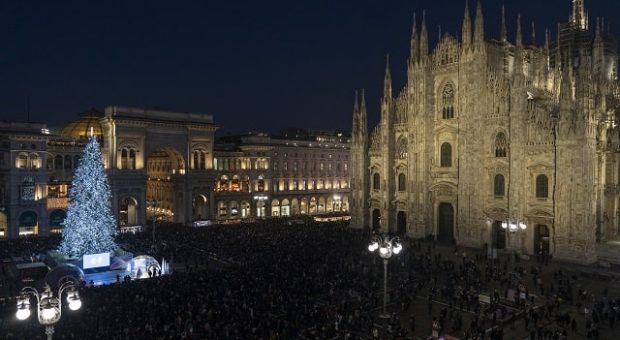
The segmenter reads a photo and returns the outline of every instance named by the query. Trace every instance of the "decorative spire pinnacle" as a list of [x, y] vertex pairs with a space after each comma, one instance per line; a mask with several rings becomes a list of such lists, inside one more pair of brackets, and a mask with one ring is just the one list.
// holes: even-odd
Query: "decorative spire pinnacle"
[[598, 41], [601, 39], [601, 29], [599, 16], [598, 18], [597, 16], [596, 23], [595, 40]]
[[517, 17], [517, 24], [516, 41], [516, 45], [517, 47], [521, 47], [523, 46], [522, 41], [521, 19], [521, 17], [520, 12]]
[[474, 45], [478, 48], [483, 47], [484, 45], [484, 21], [482, 11], [482, 6], [480, 0], [478, 0], [477, 7], [475, 23], [474, 40]]
[[573, 0], [573, 10], [571, 18], [571, 23], [579, 28], [583, 29], [587, 29], [587, 15], [585, 11], [584, 0]]
[[420, 61], [424, 61], [428, 54], [428, 34], [426, 24], [426, 18], [425, 11], [423, 11], [422, 16], [423, 14], [422, 21], [420, 37]]
[[360, 107], [360, 113], [364, 118], [366, 115], [366, 106], [365, 93], [365, 89], [363, 89], [361, 90]]
[[367, 115], [366, 106], [365, 93], [365, 89], [361, 89], [360, 108], [359, 115], [360, 125], [359, 127], [361, 131], [364, 136], [367, 134]]
[[502, 5], [501, 24], [501, 32], [500, 39], [502, 42], [506, 42], [507, 40], [507, 32], [505, 16], [505, 7], [506, 6]]
[[417, 31], [416, 14], [414, 11], [413, 18], [413, 24], [411, 40], [410, 52], [410, 56], [411, 60], [413, 63], [418, 62], [419, 58], [419, 40]]
[[355, 90], [354, 99], [353, 115], [352, 124], [353, 124], [352, 128], [352, 132], [353, 136], [357, 135], [359, 130], [359, 111], [358, 96], [358, 92], [359, 91]]
[[535, 23], [533, 20], [531, 24], [532, 32], [531, 30], [532, 38], [531, 44], [534, 46], [536, 46], [536, 36]]
[[384, 83], [384, 98], [391, 98], [392, 96], [392, 82], [390, 70], [389, 57], [389, 52], [386, 57], [386, 65]]
[[560, 23], [558, 23], [557, 26], [557, 33], [556, 52], [556, 60], [555, 65], [556, 63], [556, 68], [561, 68], [562, 64], [562, 58], [561, 51], [562, 49], [560, 37]]
[[468, 0], [466, 0], [462, 28], [462, 37], [463, 47], [468, 48], [470, 47], [471, 43], [471, 21], [469, 13], [468, 2]]

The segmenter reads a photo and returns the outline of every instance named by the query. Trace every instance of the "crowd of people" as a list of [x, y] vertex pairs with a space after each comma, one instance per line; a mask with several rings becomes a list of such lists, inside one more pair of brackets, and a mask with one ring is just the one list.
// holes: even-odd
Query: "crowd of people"
[[[148, 253], [158, 258], [165, 257], [173, 262], [174, 273], [142, 280], [123, 280], [110, 285], [81, 289], [82, 309], [77, 312], [67, 312], [56, 326], [55, 339], [369, 339], [412, 339], [424, 329], [441, 334], [451, 334], [463, 339], [501, 339], [509, 326], [520, 320], [532, 339], [560, 339], [578, 331], [595, 339], [602, 324], [613, 328], [619, 316], [617, 312], [620, 301], [582, 291], [575, 291], [576, 277], [560, 270], [545, 268], [543, 263], [526, 268], [518, 263], [513, 269], [507, 259], [487, 259], [486, 251], [436, 246], [434, 239], [403, 239], [404, 251], [389, 262], [389, 319], [378, 319], [382, 298], [383, 271], [378, 257], [366, 250], [372, 231], [349, 228], [343, 222], [290, 224], [283, 218], [252, 223], [195, 228], [176, 226], [160, 226], [157, 230], [157, 244], [153, 247], [151, 233], [125, 234], [118, 236], [118, 243], [136, 255]], [[15, 300], [0, 301], [0, 334], [7, 339], [44, 339], [44, 332], [34, 319], [19, 324], [15, 319]], [[39, 254], [56, 245], [58, 240], [41, 238], [13, 241], [10, 248], [0, 245], [4, 256]], [[481, 303], [480, 293], [489, 297]]]

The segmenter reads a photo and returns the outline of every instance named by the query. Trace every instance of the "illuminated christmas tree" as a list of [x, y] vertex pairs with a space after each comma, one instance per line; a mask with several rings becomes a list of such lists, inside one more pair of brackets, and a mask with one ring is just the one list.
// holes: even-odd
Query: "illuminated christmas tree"
[[72, 257], [80, 257], [86, 254], [92, 254], [110, 252], [114, 251], [117, 247], [114, 240], [116, 230], [114, 217], [111, 212], [111, 193], [107, 178], [102, 161], [102, 156], [99, 145], [95, 137], [91, 136], [84, 150], [83, 155], [75, 172], [69, 192], [69, 206], [63, 229], [59, 252]]

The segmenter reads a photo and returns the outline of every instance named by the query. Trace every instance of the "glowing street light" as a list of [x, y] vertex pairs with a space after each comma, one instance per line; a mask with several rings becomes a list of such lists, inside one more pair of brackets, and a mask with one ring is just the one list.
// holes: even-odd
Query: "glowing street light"
[[379, 316], [383, 318], [388, 318], [390, 317], [386, 310], [387, 302], [387, 267], [388, 261], [393, 255], [397, 255], [401, 252], [403, 248], [399, 238], [395, 236], [396, 237], [391, 237], [387, 235], [375, 235], [371, 240], [368, 246], [368, 251], [373, 252], [378, 249], [379, 251], [379, 256], [383, 259], [384, 269], [384, 283], [383, 306], [383, 313]]
[[75, 311], [81, 308], [81, 302], [76, 287], [76, 282], [72, 281], [68, 281], [59, 286], [57, 297], [54, 295], [50, 287], [46, 286], [43, 292], [39, 293], [38, 289], [31, 287], [26, 287], [22, 289], [22, 294], [17, 300], [17, 305], [16, 318], [21, 321], [28, 319], [31, 315], [30, 306], [30, 295], [34, 296], [37, 301], [37, 317], [40, 324], [45, 326], [45, 331], [48, 340], [52, 340], [54, 331], [54, 324], [60, 320], [62, 313], [62, 294], [68, 290], [67, 299], [69, 309]]

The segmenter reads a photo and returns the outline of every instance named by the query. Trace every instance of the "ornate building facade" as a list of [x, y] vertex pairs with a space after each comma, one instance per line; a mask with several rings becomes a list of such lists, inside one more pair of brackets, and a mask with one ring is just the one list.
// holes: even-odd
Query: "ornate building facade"
[[619, 222], [619, 136], [616, 120], [620, 94], [617, 78], [618, 56], [615, 38], [610, 34], [601, 19], [591, 26], [582, 0], [573, 0], [573, 10], [567, 23], [559, 25], [554, 36], [546, 29], [543, 46], [537, 46], [532, 23], [532, 38], [525, 44], [519, 16], [514, 42], [509, 42], [503, 10], [499, 38], [490, 39], [484, 35], [484, 19], [481, 4], [477, 5], [474, 22], [466, 4], [460, 40], [445, 32], [430, 52], [425, 16], [420, 27], [414, 24], [407, 70], [407, 84], [399, 93], [393, 94], [389, 63], [386, 68], [380, 120], [368, 136], [365, 97], [356, 98], [353, 114], [351, 194], [352, 225], [377, 227], [418, 237], [432, 234], [441, 241], [476, 247], [503, 248], [529, 254], [548, 252], [556, 258], [589, 264], [597, 260], [596, 249], [600, 243], [617, 236]]
[[26, 123], [1, 123], [0, 152], [0, 237], [16, 237], [22, 235], [47, 235], [61, 232], [63, 223], [69, 203], [68, 190], [84, 146], [90, 133], [99, 139], [113, 197], [112, 208], [121, 227], [145, 224], [146, 220], [155, 216], [159, 219], [183, 223], [192, 219], [209, 201], [199, 201], [197, 197], [211, 197], [215, 175], [212, 171], [214, 133], [217, 129], [211, 115], [111, 106], [106, 108], [104, 113], [93, 110], [82, 113], [79, 119], [56, 131], [48, 129], [44, 124]]
[[81, 114], [79, 119], [58, 130], [48, 129], [46, 125], [34, 123], [0, 122], [0, 237], [15, 237], [26, 235], [47, 235], [61, 232], [69, 202], [68, 193], [72, 177], [90, 133], [99, 139], [113, 197], [112, 208], [121, 229], [144, 225], [154, 218], [183, 224], [198, 220], [231, 220], [348, 211], [349, 179], [349, 136], [325, 133], [306, 134], [301, 138], [294, 136], [249, 135], [214, 147], [216, 126], [211, 115], [150, 109], [110, 106], [103, 113], [93, 109]]
[[343, 212], [349, 211], [349, 173], [350, 163], [349, 136], [333, 131], [313, 131], [297, 130], [272, 136], [262, 133], [237, 136], [229, 136], [221, 139], [216, 145], [214, 164], [217, 173], [216, 186], [217, 213], [215, 218], [222, 219], [232, 218], [293, 216]]

